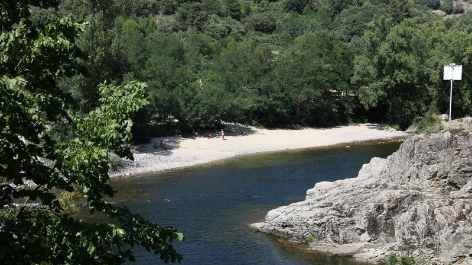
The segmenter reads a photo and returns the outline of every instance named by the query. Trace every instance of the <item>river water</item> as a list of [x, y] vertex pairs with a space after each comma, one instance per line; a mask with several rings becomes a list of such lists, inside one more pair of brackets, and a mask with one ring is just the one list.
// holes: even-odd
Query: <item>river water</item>
[[[200, 166], [123, 178], [113, 179], [111, 184], [118, 192], [113, 200], [128, 207], [133, 211], [160, 225], [171, 225], [185, 234], [185, 241], [174, 244], [178, 252], [184, 255], [185, 264], [249, 264], [346, 265], [359, 264], [350, 259], [330, 256], [323, 253], [306, 252], [306, 245], [294, 244], [270, 235], [254, 232], [248, 227], [252, 223], [262, 221], [266, 213], [273, 208], [304, 200], [306, 191], [321, 181], [333, 181], [356, 176], [362, 165], [369, 162], [372, 157], [385, 157], [397, 150], [400, 143], [396, 140], [384, 143], [372, 142], [365, 144], [345, 145], [333, 147], [281, 152], [246, 156]], [[161, 264], [159, 258], [142, 250], [135, 249], [137, 264]]]

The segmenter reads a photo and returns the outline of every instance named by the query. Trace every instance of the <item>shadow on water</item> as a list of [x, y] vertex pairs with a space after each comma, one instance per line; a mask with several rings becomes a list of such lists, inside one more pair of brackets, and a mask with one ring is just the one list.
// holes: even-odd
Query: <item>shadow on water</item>
[[[279, 256], [284, 259], [285, 263], [281, 262], [279, 264], [294, 264], [292, 260], [300, 260], [302, 263], [299, 264], [325, 265], [327, 264], [334, 265], [367, 265], [363, 263], [354, 262], [356, 261], [350, 257], [345, 257], [335, 256], [329, 253], [322, 252], [310, 251], [306, 250], [308, 244], [300, 244], [281, 239], [277, 237], [268, 235], [276, 251], [275, 255], [281, 253]], [[284, 257], [291, 257], [288, 259]]]
[[[186, 236], [186, 241], [175, 244], [178, 251], [183, 254], [186, 264], [296, 264], [351, 265], [358, 264], [349, 259], [307, 252], [304, 245], [296, 245], [262, 233], [254, 233], [249, 227], [250, 223], [262, 221], [266, 213], [273, 208], [304, 200], [306, 191], [321, 181], [333, 181], [356, 176], [362, 165], [369, 162], [373, 156], [386, 157], [395, 151], [399, 145], [399, 141], [388, 141], [383, 143], [352, 144], [333, 147], [279, 152], [241, 157], [201, 166], [112, 180], [112, 185], [118, 192], [113, 200], [119, 204], [123, 204], [152, 221], [162, 225], [173, 225]], [[158, 257], [137, 249], [136, 256], [139, 264], [155, 264]]]

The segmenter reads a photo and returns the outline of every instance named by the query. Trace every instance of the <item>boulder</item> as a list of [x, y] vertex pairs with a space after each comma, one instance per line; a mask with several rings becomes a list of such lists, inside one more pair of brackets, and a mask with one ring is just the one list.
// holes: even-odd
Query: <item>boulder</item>
[[426, 258], [430, 264], [445, 264], [454, 263], [469, 264], [472, 251], [472, 139], [471, 131], [472, 118], [459, 122], [455, 121], [448, 124], [447, 129], [435, 134], [414, 136], [404, 142], [396, 152], [385, 159], [374, 158], [360, 170], [357, 177], [333, 182], [320, 182], [308, 191], [304, 201], [281, 207], [268, 212], [264, 222], [252, 225], [260, 231], [298, 242], [309, 242], [309, 249], [330, 252], [337, 255], [349, 255], [362, 262], [383, 263], [392, 252]]

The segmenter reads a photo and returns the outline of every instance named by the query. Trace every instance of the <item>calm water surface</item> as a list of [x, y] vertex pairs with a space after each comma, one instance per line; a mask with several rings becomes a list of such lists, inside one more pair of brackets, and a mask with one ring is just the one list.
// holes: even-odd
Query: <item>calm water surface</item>
[[[282, 264], [351, 265], [358, 264], [347, 258], [332, 257], [321, 253], [306, 252], [306, 245], [297, 245], [266, 234], [252, 232], [249, 227], [250, 223], [262, 221], [267, 212], [276, 207], [304, 200], [306, 191], [321, 181], [332, 181], [356, 176], [362, 165], [369, 162], [373, 156], [386, 157], [398, 149], [399, 142], [375, 143], [333, 147], [329, 148], [292, 151], [247, 156], [202, 166], [112, 180], [112, 185], [118, 192], [113, 200], [127, 206], [132, 210], [161, 225], [172, 225], [185, 235], [185, 241], [174, 245], [180, 253], [184, 255], [185, 264]], [[136, 250], [137, 264], [162, 264], [157, 257], [146, 252]]]

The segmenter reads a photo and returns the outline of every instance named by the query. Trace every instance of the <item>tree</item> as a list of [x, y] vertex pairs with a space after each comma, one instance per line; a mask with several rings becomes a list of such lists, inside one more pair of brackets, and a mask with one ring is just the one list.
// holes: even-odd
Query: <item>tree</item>
[[223, 38], [229, 35], [231, 31], [231, 28], [229, 24], [223, 19], [216, 15], [211, 15], [205, 25], [203, 29], [206, 34], [214, 38], [218, 39]]
[[272, 33], [277, 27], [277, 25], [275, 17], [272, 13], [266, 12], [264, 13], [255, 13], [246, 18], [245, 17], [245, 21], [246, 27], [250, 30], [257, 31], [268, 34]]
[[422, 5], [427, 7], [431, 9], [437, 10], [440, 6], [441, 5], [441, 1], [439, 0], [416, 0], [414, 1], [416, 5]]
[[442, 11], [443, 11], [447, 14], [452, 14], [453, 12], [453, 1], [451, 0], [448, 0], [444, 1], [442, 5], [441, 5], [439, 9]]
[[312, 33], [325, 30], [331, 22], [331, 19], [323, 12], [319, 12], [315, 13], [309, 13], [305, 15], [293, 15], [285, 21], [281, 23], [279, 29], [281, 33], [282, 38], [290, 42], [297, 37], [302, 35], [306, 33]]
[[121, 82], [123, 74], [126, 70], [126, 63], [120, 48], [114, 40], [116, 39], [115, 20], [118, 16], [118, 11], [122, 9], [127, 10], [131, 8], [112, 4], [107, 0], [92, 0], [82, 1], [62, 0], [58, 13], [63, 15], [72, 14], [76, 17], [83, 20], [87, 20], [89, 24], [78, 37], [76, 42], [80, 49], [85, 53], [87, 57], [82, 63], [88, 71], [84, 74], [80, 75], [76, 75], [70, 78], [61, 78], [60, 84], [61, 88], [73, 94], [75, 99], [81, 103], [79, 105], [84, 112], [88, 112], [98, 106], [100, 96], [97, 89], [97, 85], [104, 81], [111, 83]]
[[190, 127], [195, 128], [213, 128], [219, 126], [224, 119], [228, 117], [228, 113], [234, 113], [237, 106], [233, 106], [231, 100], [231, 96], [227, 94], [215, 84], [211, 82], [211, 76], [205, 76], [199, 80], [186, 85], [181, 85], [176, 93], [179, 106], [181, 110], [181, 120]]
[[336, 28], [343, 34], [346, 39], [350, 41], [355, 36], [361, 37], [367, 28], [367, 23], [373, 20], [375, 15], [379, 16], [380, 14], [385, 13], [385, 10], [379, 6], [375, 6], [369, 3], [365, 3], [364, 5], [360, 6], [351, 6], [344, 10], [337, 16], [336, 21], [338, 24]]
[[225, 0], [223, 1], [224, 5], [224, 8], [226, 16], [228, 16], [236, 20], [240, 20], [242, 16], [241, 5], [239, 1], [240, 0]]
[[[34, 1], [18, 1], [0, 0], [0, 6], [2, 17], [0, 41], [0, 117], [0, 177], [3, 181], [0, 186], [0, 264], [118, 264], [127, 260], [134, 261], [132, 247], [139, 245], [156, 254], [164, 261], [182, 261], [182, 256], [176, 252], [171, 243], [177, 239], [182, 240], [184, 236], [171, 227], [160, 227], [125, 209], [103, 202], [104, 196], [113, 196], [113, 191], [108, 183], [109, 157], [111, 151], [122, 157], [133, 158], [130, 150], [123, 145], [131, 136], [131, 115], [146, 104], [144, 97], [145, 84], [134, 81], [120, 85], [100, 85], [98, 89], [101, 97], [99, 106], [85, 115], [77, 112], [71, 99], [58, 88], [56, 80], [61, 77], [74, 75], [82, 68], [77, 59], [81, 52], [74, 43], [77, 33], [84, 30], [86, 23], [73, 21], [72, 17], [63, 17], [47, 22], [43, 28], [30, 28], [28, 20], [30, 13], [28, 6], [40, 4], [44, 7], [54, 7], [57, 1], [52, 0]], [[61, 205], [57, 190], [79, 193], [91, 213], [100, 212], [111, 218], [110, 222], [92, 223], [72, 217]], [[53, 127], [57, 125], [67, 126], [71, 135], [58, 142], [53, 136]], [[36, 200], [40, 205], [32, 208], [28, 203]], [[16, 206], [19, 200], [22, 206]]]
[[210, 15], [214, 14], [220, 16], [222, 15], [222, 9], [220, 1], [208, 0], [203, 0], [202, 3], [202, 8]]
[[387, 11], [390, 15], [393, 18], [399, 23], [404, 20], [404, 19], [413, 17], [412, 15], [412, 11], [414, 7], [414, 2], [413, 2], [409, 0], [392, 0], [387, 7]]
[[454, 4], [453, 11], [453, 13], [456, 14], [460, 14], [464, 13], [464, 8], [462, 3], [458, 2], [455, 6]]
[[176, 20], [180, 30], [187, 30], [188, 28], [192, 28], [196, 29], [200, 31], [202, 30], [203, 26], [208, 18], [208, 14], [200, 2], [193, 2], [189, 3], [182, 4], [177, 10], [176, 15]]
[[142, 26], [135, 21], [131, 19], [123, 19], [125, 18], [117, 20], [117, 25], [121, 26], [119, 33], [117, 37], [117, 43], [119, 43], [123, 56], [126, 61], [125, 65], [129, 72], [138, 73], [144, 63], [146, 58], [144, 43], [144, 37], [143, 30]]
[[353, 5], [357, 5], [357, 1], [351, 0], [322, 0], [321, 3], [321, 7], [331, 19], [332, 20], [343, 10]]
[[175, 93], [181, 84], [186, 84], [196, 79], [187, 68], [186, 64], [185, 51], [183, 45], [179, 36], [175, 34], [168, 35], [156, 32], [147, 37], [145, 40], [146, 49], [148, 58], [142, 67], [139, 76], [149, 84], [149, 88], [148, 92], [151, 99], [151, 103], [159, 122], [166, 122], [172, 117], [172, 119], [181, 119], [180, 110]]
[[439, 76], [445, 59], [442, 55], [447, 55], [444, 36], [447, 32], [442, 21], [423, 22], [420, 18], [406, 19], [398, 25], [391, 24], [392, 20], [384, 17], [375, 20], [369, 25], [370, 29], [365, 34], [367, 45], [365, 53], [356, 57], [353, 81], [359, 86], [361, 103], [368, 109], [373, 107], [390, 122], [404, 128], [410, 125], [416, 116], [422, 116], [437, 96], [437, 89], [441, 87]]
[[335, 39], [327, 30], [322, 32], [312, 33], [302, 35], [296, 38], [293, 44], [285, 51], [278, 58], [274, 72], [274, 83], [279, 89], [283, 91], [284, 97], [283, 105], [288, 109], [290, 119], [294, 122], [311, 125], [326, 125], [336, 123], [338, 118], [345, 114], [336, 112], [344, 107], [338, 105], [338, 95], [344, 94], [345, 96], [349, 94], [350, 86], [352, 54], [348, 45]]
[[310, 3], [309, 2], [308, 0], [287, 0], [284, 5], [284, 7], [286, 10], [295, 12], [299, 14], [301, 14], [306, 6]]
[[276, 104], [277, 100], [272, 101], [272, 92], [273, 88], [269, 73], [272, 71], [275, 60], [269, 45], [257, 43], [255, 40], [246, 40], [243, 42], [234, 41], [229, 43], [226, 49], [216, 56], [211, 70], [216, 76], [211, 81], [210, 88], [214, 89], [219, 87], [222, 92], [213, 92], [212, 95], [225, 95], [225, 102], [232, 106], [232, 112], [225, 115], [221, 115], [225, 121], [234, 121], [252, 124], [269, 124], [274, 122], [276, 114], [272, 112], [271, 104]]

